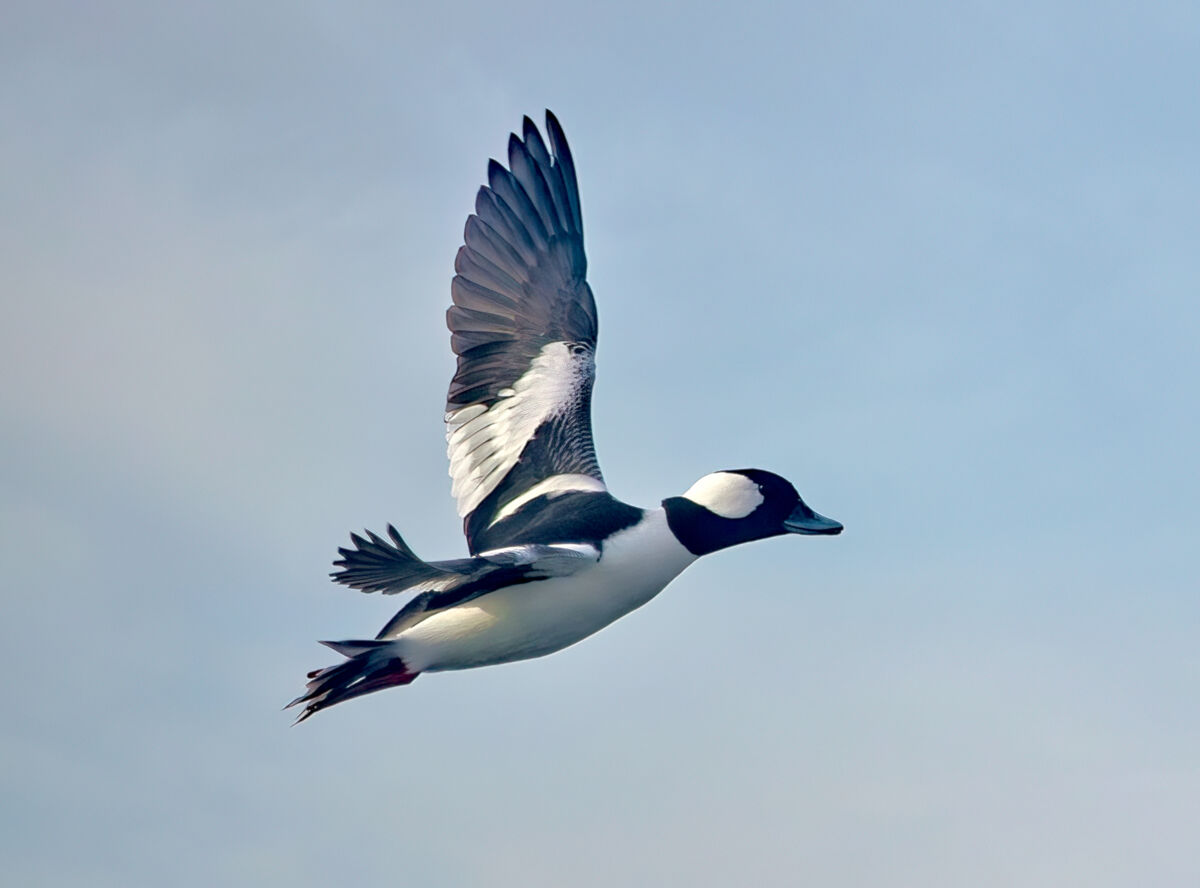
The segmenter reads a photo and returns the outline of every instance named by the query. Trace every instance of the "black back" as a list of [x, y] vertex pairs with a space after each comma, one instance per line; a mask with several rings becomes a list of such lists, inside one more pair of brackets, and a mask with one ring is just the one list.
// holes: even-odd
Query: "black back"
[[543, 496], [532, 500], [515, 513], [491, 527], [477, 528], [472, 545], [476, 551], [485, 551], [512, 545], [584, 542], [602, 547], [603, 541], [613, 534], [637, 523], [645, 514], [644, 510], [618, 501], [608, 493], [594, 492], [569, 492], [554, 496]]

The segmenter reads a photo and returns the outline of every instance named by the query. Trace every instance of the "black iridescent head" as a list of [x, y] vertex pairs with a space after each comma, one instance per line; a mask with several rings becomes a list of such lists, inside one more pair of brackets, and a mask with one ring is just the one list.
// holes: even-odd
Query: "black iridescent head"
[[738, 469], [712, 473], [703, 477], [681, 496], [662, 501], [670, 528], [683, 545], [694, 554], [702, 555], [740, 543], [791, 533], [832, 535], [840, 533], [843, 527], [840, 523], [820, 515], [807, 506], [791, 484], [782, 477], [760, 469]]

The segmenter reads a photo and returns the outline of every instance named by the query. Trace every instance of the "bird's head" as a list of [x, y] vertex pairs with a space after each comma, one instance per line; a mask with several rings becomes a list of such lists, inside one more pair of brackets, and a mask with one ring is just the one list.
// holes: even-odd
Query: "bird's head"
[[701, 478], [683, 494], [663, 501], [670, 529], [692, 554], [702, 555], [737, 544], [790, 533], [813, 535], [836, 535], [843, 530], [843, 524], [816, 513], [804, 502], [791, 483], [776, 474], [760, 469], [737, 469], [711, 473]]

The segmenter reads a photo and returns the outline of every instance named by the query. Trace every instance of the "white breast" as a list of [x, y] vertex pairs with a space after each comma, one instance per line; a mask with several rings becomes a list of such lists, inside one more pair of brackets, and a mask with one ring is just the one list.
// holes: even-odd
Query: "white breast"
[[597, 564], [571, 576], [528, 583], [502, 589], [434, 615], [402, 633], [397, 640], [399, 652], [411, 670], [432, 671], [467, 668], [541, 656], [561, 649], [590, 635], [650, 600], [696, 558], [677, 541], [667, 524], [663, 509], [648, 512], [641, 522], [609, 539]]

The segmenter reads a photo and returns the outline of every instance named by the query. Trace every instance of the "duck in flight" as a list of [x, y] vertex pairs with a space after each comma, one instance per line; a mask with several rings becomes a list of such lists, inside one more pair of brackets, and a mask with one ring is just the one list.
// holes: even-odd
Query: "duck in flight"
[[681, 495], [664, 499], [659, 508], [643, 509], [616, 500], [606, 489], [595, 454], [590, 417], [598, 316], [586, 275], [581, 209], [573, 158], [557, 118], [546, 111], [546, 140], [526, 116], [521, 137], [510, 135], [507, 167], [492, 159], [457, 254], [448, 323], [458, 367], [450, 384], [445, 419], [453, 492], [464, 527], [470, 557], [428, 563], [417, 556], [390, 524], [386, 536], [351, 534], [352, 548], [340, 548], [334, 580], [361, 591], [413, 596], [373, 639], [322, 642], [347, 659], [309, 674], [305, 692], [288, 705], [303, 706], [296, 723], [338, 702], [414, 681], [421, 673], [478, 667], [543, 656], [580, 641], [650, 600], [697, 558], [729, 546], [785, 534], [839, 534], [843, 525], [812, 511], [786, 479], [760, 469], [724, 470], [704, 476]]

